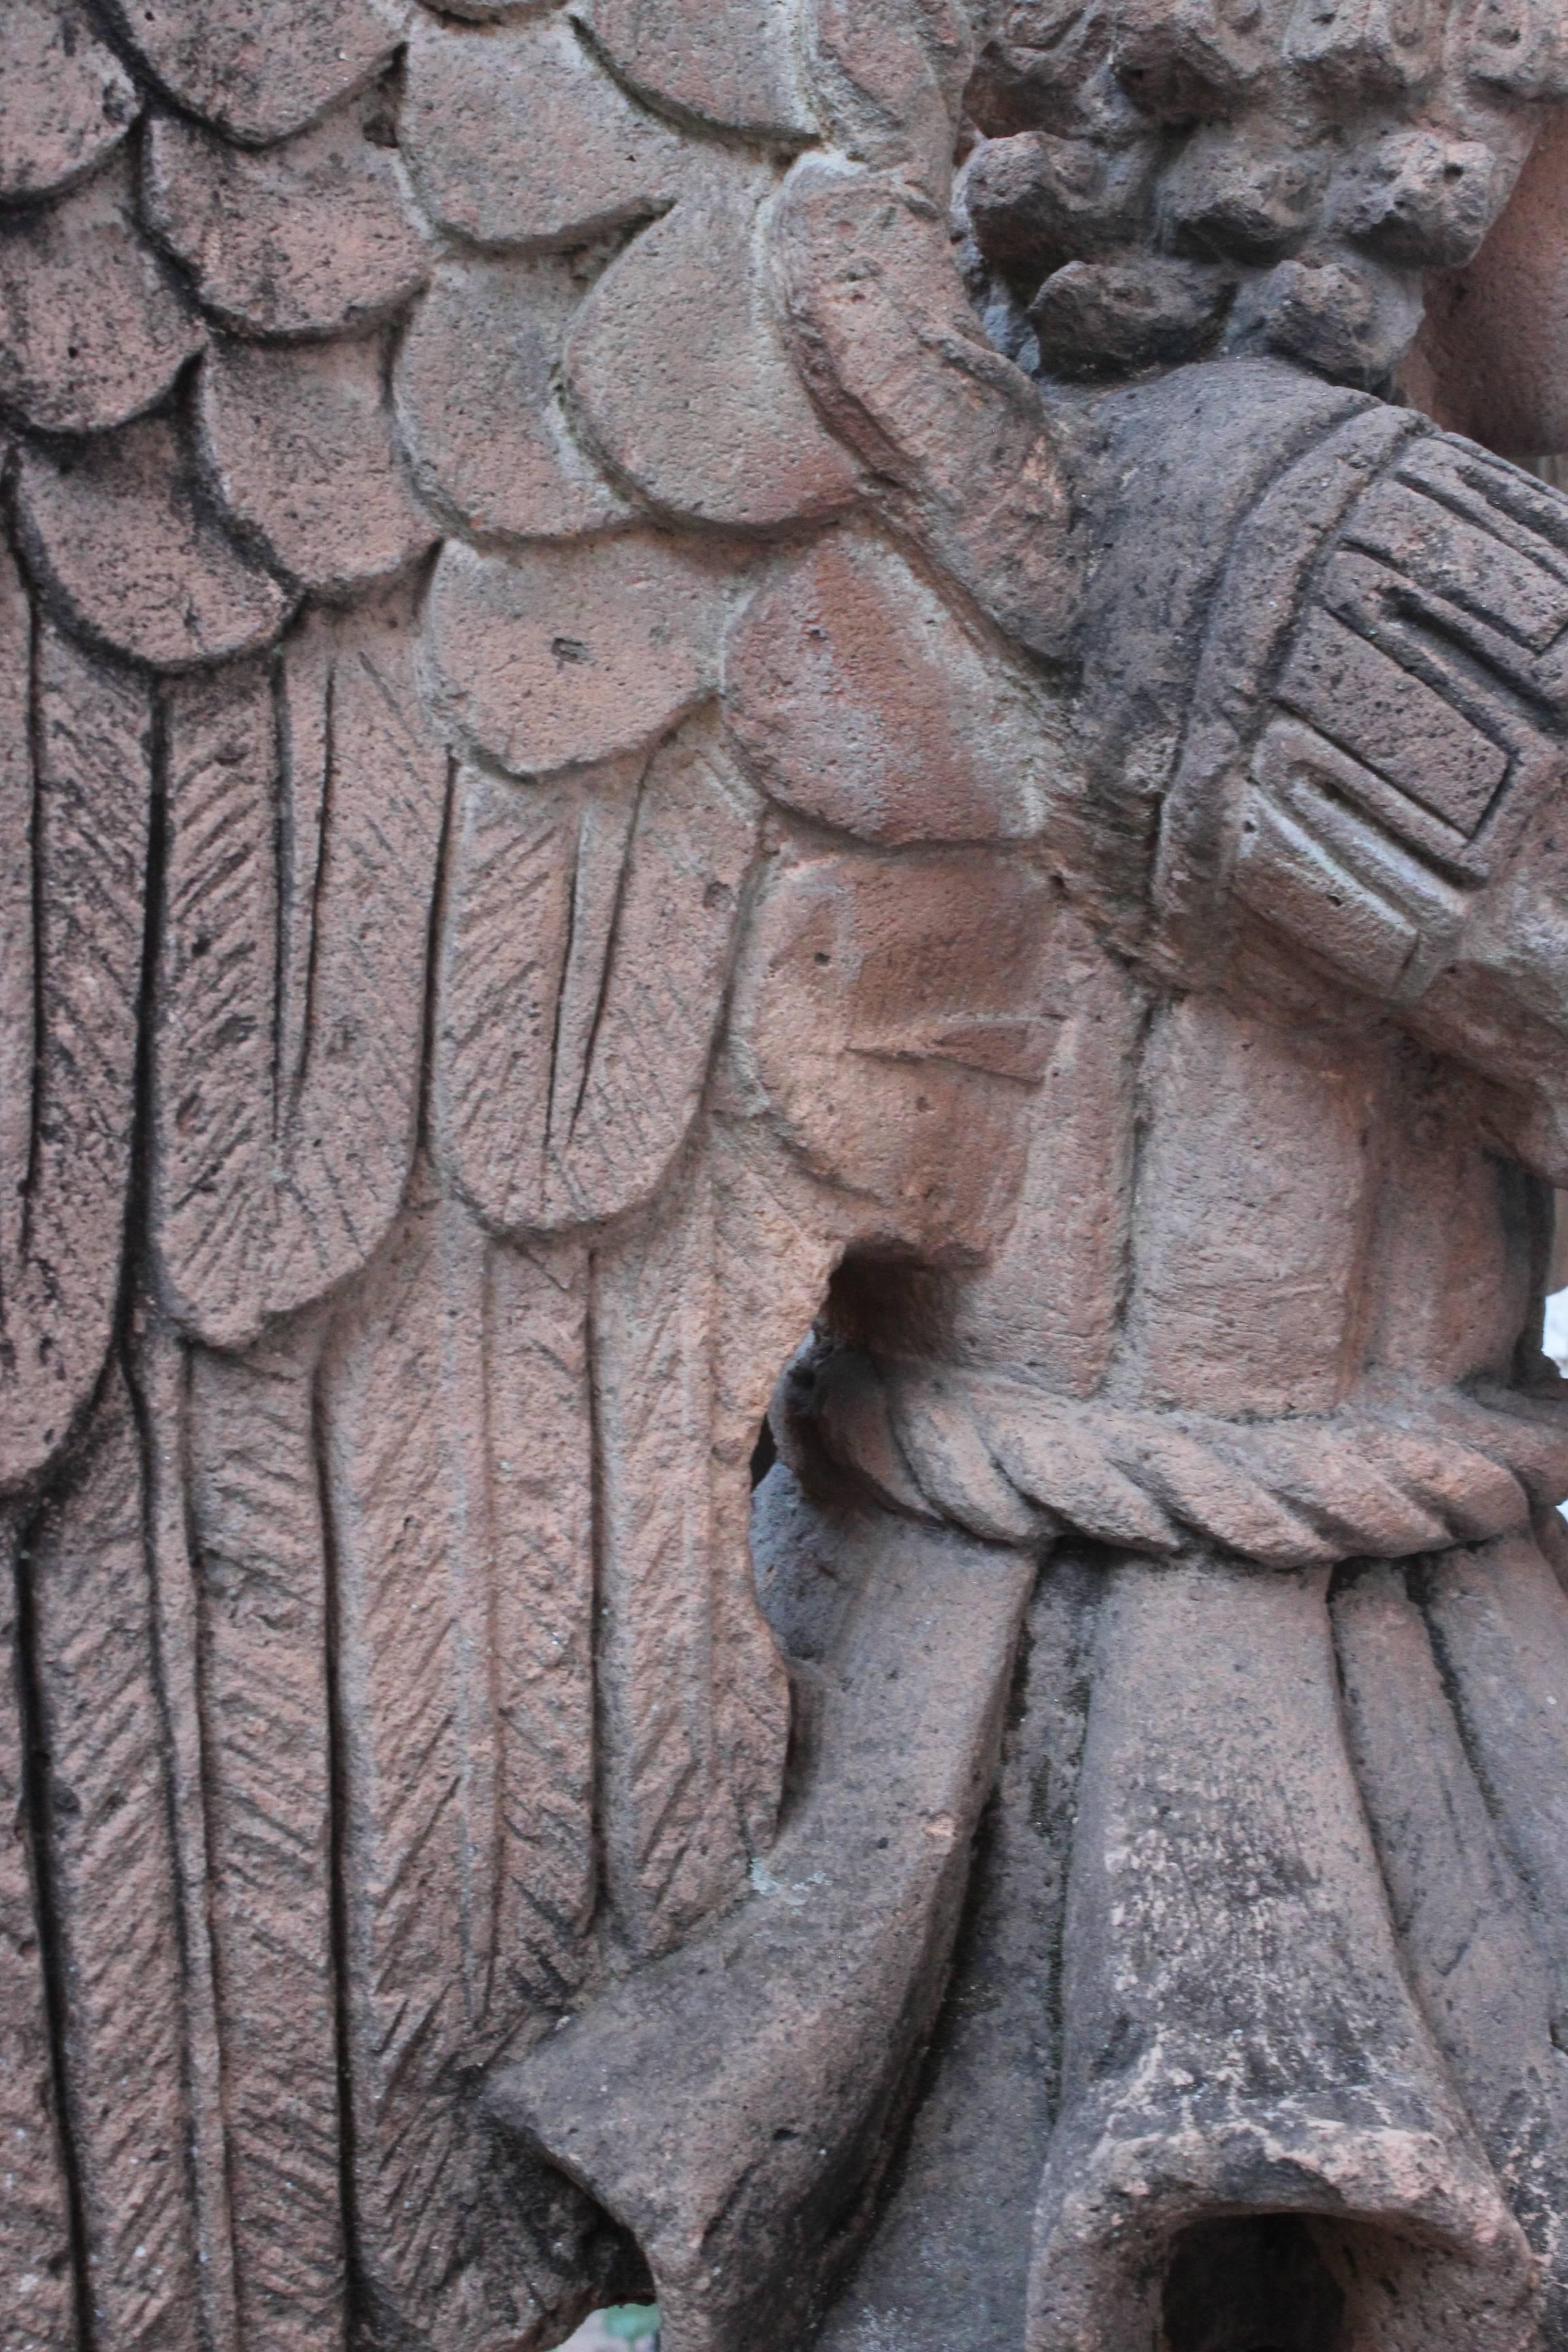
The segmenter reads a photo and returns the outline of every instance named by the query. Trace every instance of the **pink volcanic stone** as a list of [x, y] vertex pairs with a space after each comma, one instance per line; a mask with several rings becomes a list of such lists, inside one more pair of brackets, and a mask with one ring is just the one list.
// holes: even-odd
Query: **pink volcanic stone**
[[1524, 169], [1510, 204], [1473, 262], [1430, 290], [1426, 321], [1411, 373], [1411, 390], [1443, 423], [1505, 453], [1528, 457], [1568, 450], [1568, 112], [1547, 117], [1538, 146]]
[[19, 471], [18, 502], [26, 551], [86, 635], [160, 669], [178, 670], [260, 648], [279, 634], [292, 601], [260, 565], [239, 551], [196, 496], [188, 459], [172, 424], [158, 417], [132, 424], [63, 457], [24, 449]]
[[669, 107], [721, 126], [794, 140], [812, 136], [816, 126], [797, 83], [787, 17], [771, 0], [580, 0], [572, 12], [587, 27], [625, 80]]
[[974, 54], [969, 14], [960, 0], [924, 0], [916, 7], [905, 0], [808, 0], [805, 13], [818, 110], [832, 133], [852, 154], [879, 166], [907, 166], [932, 190], [945, 193], [951, 180], [955, 130]]
[[837, 533], [797, 560], [759, 593], [732, 634], [726, 658], [726, 707], [731, 731], [769, 794], [822, 823], [886, 844], [1028, 837], [1043, 824], [1053, 761], [1049, 720], [993, 654], [988, 656], [897, 552], [871, 541]]
[[429, 267], [428, 238], [382, 133], [379, 93], [364, 92], [294, 138], [259, 153], [237, 148], [195, 126], [164, 116], [150, 125], [144, 157], [143, 201], [152, 230], [190, 271], [201, 303], [237, 331], [272, 336], [327, 333], [376, 319], [405, 300], [423, 282]]
[[0, 233], [0, 397], [34, 426], [53, 431], [99, 430], [122, 423], [159, 400], [204, 339], [200, 323], [168, 282], [135, 224], [129, 163], [113, 157], [103, 171], [44, 210], [22, 213]]
[[595, 763], [649, 745], [714, 689], [729, 567], [719, 555], [641, 533], [560, 546], [537, 545], [509, 558], [483, 555], [458, 542], [448, 542], [438, 560], [431, 592], [428, 624], [438, 704], [468, 741], [516, 774], [531, 775]]
[[690, 169], [690, 144], [632, 103], [590, 57], [566, 18], [553, 16], [468, 30], [421, 21], [409, 42], [407, 95], [401, 125], [405, 147], [422, 195], [438, 223], [478, 243], [492, 247], [558, 247], [574, 244], [658, 210], [678, 194]]
[[123, 137], [141, 109], [134, 84], [117, 58], [97, 37], [76, 0], [6, 0], [4, 67], [0, 79], [0, 196], [36, 195], [61, 186], [90, 169]]
[[369, 79], [389, 59], [401, 36], [407, 8], [395, 0], [108, 0], [112, 16], [163, 87], [183, 105], [244, 143], [261, 145], [298, 131]]
[[828, 514], [858, 497], [861, 476], [845, 449], [825, 430], [771, 315], [756, 227], [758, 190], [719, 179], [694, 194], [637, 239], [596, 283], [568, 340], [566, 373], [587, 434], [617, 474], [653, 505], [683, 518], [752, 530]]
[[437, 536], [434, 520], [416, 505], [398, 466], [383, 385], [384, 351], [377, 340], [280, 349], [228, 344], [209, 352], [203, 370], [199, 412], [221, 494], [234, 513], [256, 530], [281, 569], [320, 592], [339, 594], [404, 568]]
[[552, 255], [453, 262], [439, 270], [401, 344], [394, 379], [398, 416], [419, 489], [437, 509], [473, 534], [528, 538], [566, 537], [629, 520], [635, 510], [606, 482], [577, 446], [562, 411], [555, 379], [566, 332], [584, 296], [567, 258]]
[[419, 0], [432, 16], [456, 18], [468, 23], [483, 24], [506, 19], [517, 21], [531, 14], [543, 14], [559, 4], [559, 0]]

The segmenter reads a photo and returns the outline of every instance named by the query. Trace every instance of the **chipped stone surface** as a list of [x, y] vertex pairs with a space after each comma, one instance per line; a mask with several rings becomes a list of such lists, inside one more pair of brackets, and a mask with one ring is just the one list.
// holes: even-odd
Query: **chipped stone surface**
[[57, 458], [35, 450], [25, 453], [19, 481], [19, 503], [26, 540], [47, 587], [90, 638], [155, 668], [174, 670], [252, 651], [277, 637], [291, 608], [288, 593], [215, 522], [196, 496], [190, 459], [174, 425], [153, 418], [101, 437], [79, 455]]
[[1039, 710], [893, 550], [840, 533], [787, 568], [758, 594], [728, 641], [725, 669], [726, 712], [731, 730], [769, 793], [815, 821], [886, 843], [1027, 837], [1044, 824], [1052, 780], [1052, 746]]
[[272, 561], [300, 583], [335, 597], [404, 568], [433, 542], [436, 525], [412, 499], [395, 450], [384, 384], [385, 356], [382, 343], [374, 338], [279, 352], [227, 342], [210, 351], [203, 365], [198, 410], [206, 452], [225, 504], [237, 519], [258, 534]]
[[120, 61], [95, 34], [83, 10], [71, 0], [12, 0], [5, 28], [5, 76], [0, 85], [0, 197], [34, 196], [60, 187], [89, 171], [123, 138], [141, 109], [139, 92]]
[[592, 764], [648, 745], [715, 688], [728, 566], [647, 533], [574, 546], [538, 546], [510, 557], [485, 556], [456, 542], [444, 547], [431, 588], [430, 647], [439, 704], [467, 741], [519, 776]]
[[441, 268], [399, 345], [394, 379], [397, 413], [417, 488], [434, 509], [474, 535], [552, 539], [601, 530], [632, 520], [637, 511], [592, 465], [570, 428], [557, 391], [556, 377], [568, 329], [584, 298], [569, 260], [552, 257], [468, 261]]
[[279, 145], [253, 153], [173, 116], [160, 115], [149, 125], [143, 158], [143, 197], [149, 224], [168, 249], [188, 268], [202, 306], [236, 331], [264, 335], [318, 335], [367, 323], [405, 301], [423, 281], [429, 265], [426, 236], [390, 149], [381, 142], [384, 100], [374, 91]]
[[671, 130], [629, 101], [588, 54], [565, 16], [554, 15], [497, 26], [462, 30], [421, 20], [412, 30], [402, 136], [420, 193], [437, 222], [482, 246], [521, 248], [573, 246], [664, 209], [679, 191], [692, 169], [686, 145]]
[[202, 328], [136, 226], [130, 165], [120, 157], [84, 187], [67, 194], [44, 211], [22, 213], [0, 224], [0, 398], [28, 423], [46, 431], [94, 431], [122, 423], [158, 402], [204, 339]]
[[816, 122], [799, 88], [786, 14], [765, 0], [579, 0], [572, 11], [613, 62], [620, 78], [670, 110], [731, 130], [793, 140], [811, 137]]
[[653, 506], [683, 519], [752, 530], [828, 514], [854, 499], [860, 486], [857, 470], [817, 418], [773, 319], [764, 273], [765, 247], [754, 192], [720, 185], [695, 194], [638, 238], [595, 285], [571, 331], [566, 355], [567, 382], [586, 435], [616, 473]]
[[407, 11], [402, 0], [108, 0], [110, 17], [160, 83], [179, 103], [244, 144], [264, 145], [301, 128], [372, 76], [388, 59], [402, 33]]

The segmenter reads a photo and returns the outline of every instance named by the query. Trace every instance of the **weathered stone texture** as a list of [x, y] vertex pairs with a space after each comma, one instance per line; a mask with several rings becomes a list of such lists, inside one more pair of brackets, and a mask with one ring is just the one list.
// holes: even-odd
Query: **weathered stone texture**
[[49, 432], [81, 432], [116, 425], [156, 404], [203, 339], [200, 326], [137, 232], [129, 165], [116, 158], [84, 187], [71, 191], [48, 209], [0, 222], [0, 397], [27, 423]]
[[415, 480], [425, 501], [462, 532], [483, 539], [568, 539], [634, 520], [637, 510], [598, 471], [574, 438], [560, 397], [558, 373], [568, 329], [584, 299], [569, 262], [552, 257], [469, 261], [440, 270], [402, 341], [394, 374], [397, 413]]
[[68, 457], [33, 448], [24, 456], [18, 491], [23, 528], [44, 581], [86, 638], [158, 669], [174, 671], [254, 652], [278, 637], [292, 601], [273, 576], [238, 546], [199, 498], [193, 467], [172, 424], [160, 416], [126, 426]]
[[872, 541], [832, 536], [769, 580], [730, 636], [725, 657], [726, 711], [730, 729], [773, 798], [830, 828], [883, 843], [1030, 838], [1044, 826], [1058, 758], [1044, 711], [896, 552]]
[[652, 534], [638, 533], [597, 544], [533, 547], [511, 557], [491, 557], [450, 541], [442, 551], [431, 589], [430, 645], [439, 701], [464, 740], [519, 777], [589, 765], [648, 747], [715, 688], [729, 563]]
[[63, 186], [91, 170], [124, 137], [141, 110], [140, 96], [129, 73], [97, 35], [82, 8], [53, 0], [16, 0], [7, 22], [5, 88], [0, 95], [0, 197], [35, 196]]
[[385, 100], [374, 90], [279, 145], [257, 152], [240, 149], [178, 118], [160, 115], [149, 127], [143, 159], [144, 202], [149, 226], [188, 271], [203, 306], [234, 331], [268, 336], [319, 335], [363, 326], [393, 310], [418, 288], [429, 267], [427, 238], [391, 148], [380, 143]]
[[152, 776], [152, 701], [142, 683], [104, 670], [51, 627], [30, 633], [13, 579], [7, 635], [14, 662], [6, 802], [7, 845], [30, 887], [15, 897], [5, 943], [8, 1077], [5, 1205], [0, 1236], [6, 1324], [0, 1371], [5, 1401], [0, 1484], [22, 1483], [46, 1466], [87, 1405], [101, 1371], [118, 1302], [132, 1163]]
[[616, 476], [656, 509], [683, 520], [754, 530], [824, 517], [853, 500], [860, 486], [858, 471], [819, 422], [769, 312], [764, 224], [758, 218], [757, 190], [721, 185], [691, 194], [642, 236], [598, 279], [573, 324], [566, 347], [567, 384], [584, 431]]
[[414, 688], [408, 605], [396, 597], [345, 616], [316, 615], [293, 639], [272, 685], [256, 669], [181, 690], [171, 702], [171, 830], [154, 1065], [153, 1224], [170, 1303], [188, 1328], [216, 1345], [233, 1346], [253, 1336], [267, 1317], [307, 1305], [365, 1262], [395, 1216], [414, 1152], [424, 1030], [428, 906], [447, 803], [447, 761], [425, 725]]
[[408, 11], [397, 0], [110, 0], [110, 16], [157, 80], [179, 103], [244, 145], [264, 146], [310, 123], [345, 93], [363, 83], [390, 58]]
[[651, 1196], [666, 1177], [697, 1110], [724, 994], [735, 926], [757, 833], [757, 805], [720, 746], [695, 730], [676, 736], [646, 762], [629, 760], [593, 772], [581, 785], [519, 786], [467, 770], [461, 778], [452, 853], [450, 916], [439, 982], [432, 1082], [437, 1154], [458, 1188], [490, 1230], [522, 1234], [613, 1216]]
[[572, 12], [614, 64], [619, 77], [669, 110], [721, 127], [788, 140], [809, 139], [816, 128], [810, 108], [804, 101], [785, 12], [751, 6], [742, 0], [580, 0]]
[[686, 145], [668, 128], [633, 106], [587, 54], [564, 16], [552, 15], [464, 33], [426, 22], [416, 26], [410, 45], [405, 130], [414, 178], [435, 220], [482, 247], [515, 248], [566, 247], [664, 210], [694, 168]]
[[0, 2339], [13, 2352], [542, 2352], [603, 2302], [658, 2298], [667, 2352], [1566, 2351], [1567, 1418], [1535, 1347], [1554, 1187], [1568, 1189], [1568, 502], [1511, 462], [1563, 445], [1565, 35], [1547, 0], [1261, 7], [1205, 0], [14, 0], [0, 32]]
[[433, 545], [437, 527], [407, 488], [384, 396], [386, 353], [379, 341], [368, 339], [284, 352], [226, 344], [208, 352], [203, 371], [197, 414], [207, 456], [229, 513], [257, 534], [278, 569], [301, 584], [336, 600], [403, 570]]

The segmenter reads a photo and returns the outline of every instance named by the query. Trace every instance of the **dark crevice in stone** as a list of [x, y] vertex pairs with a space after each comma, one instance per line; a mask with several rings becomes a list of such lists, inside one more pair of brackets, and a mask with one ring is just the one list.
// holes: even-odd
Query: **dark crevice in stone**
[[1175, 2241], [1163, 2293], [1163, 2333], [1170, 2352], [1342, 2352], [1343, 2295], [1313, 2242], [1309, 2224], [1297, 2214], [1268, 2213], [1203, 2223], [1184, 2231]]

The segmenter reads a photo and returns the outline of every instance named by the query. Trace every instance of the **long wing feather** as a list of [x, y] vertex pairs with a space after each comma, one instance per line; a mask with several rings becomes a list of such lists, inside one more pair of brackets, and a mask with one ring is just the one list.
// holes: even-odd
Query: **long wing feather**
[[421, 718], [412, 671], [412, 611], [396, 594], [351, 614], [311, 617], [270, 671], [248, 663], [177, 682], [169, 693], [167, 894], [158, 998], [154, 1229], [167, 1278], [187, 1328], [229, 1347], [251, 1338], [267, 1318], [312, 1302], [368, 1258], [398, 1206], [415, 1144], [431, 898], [446, 807], [447, 762]]
[[337, 1990], [331, 1913], [331, 1778], [327, 1565], [315, 1445], [315, 1360], [321, 1336], [318, 1317], [237, 1357], [193, 1350], [186, 1405], [190, 1523], [199, 1613], [201, 1739], [205, 1767], [210, 1936], [220, 2015], [226, 2171], [241, 2342], [301, 2351], [342, 2327], [346, 2264], [341, 2193]]
[[377, 2305], [455, 2351], [537, 2326], [542, 2315], [531, 2242], [515, 2230], [487, 2229], [486, 2151], [468, 2087], [474, 2069], [535, 2021], [540, 2004], [568, 2000], [586, 1973], [593, 1888], [593, 1557], [585, 1538], [593, 1463], [583, 1349], [586, 1272], [580, 1244], [531, 1258], [498, 1252], [453, 1205], [429, 1194], [404, 1218], [371, 1283], [334, 1335], [323, 1373], [324, 1439], [336, 1591], [347, 2049], [357, 2250]]
[[47, 1506], [28, 1533], [24, 1577], [33, 1610], [37, 1735], [47, 1761], [47, 1867], [41, 1906], [59, 1990], [59, 2059], [80, 2233], [78, 2257], [97, 2340], [127, 2352], [199, 2352], [197, 2242], [189, 2177], [181, 1929], [158, 1661], [155, 1653], [141, 1441], [131, 1393], [119, 1368], [113, 1370], [73, 1483]]
[[[763, 214], [814, 116], [801, 52], [770, 7], [503, 11], [285, 0], [258, 35], [247, 0], [107, 8], [108, 47], [68, 0], [22, 0], [20, 109], [0, 89], [0, 243], [20, 568], [0, 556], [0, 1343], [8, 1480], [47, 1483], [25, 1585], [23, 1678], [58, 1748], [37, 1877], [0, 1881], [0, 1958], [30, 2168], [1, 2226], [36, 2269], [49, 2352], [71, 2332], [69, 2269], [92, 2282], [95, 2351], [315, 2352], [359, 2315], [399, 2341], [489, 2352], [561, 2332], [595, 2263], [593, 2221], [509, 2179], [476, 2115], [479, 2070], [592, 1991], [607, 1946], [656, 1950], [736, 1895], [777, 1811], [789, 1708], [745, 1551], [749, 1454], [769, 1386], [818, 1302], [847, 1216], [747, 1115], [716, 1117], [710, 1066], [766, 827], [763, 800], [714, 717], [726, 627], [772, 553], [862, 499], [866, 478], [803, 394], [777, 327]], [[101, 2095], [133, 2014], [141, 2073], [116, 2117]], [[21, 1787], [26, 1726], [0, 1721], [0, 1771]], [[122, 1305], [140, 1385], [104, 1371]], [[41, 1919], [53, 1994], [26, 1936]], [[166, 2175], [129, 2169], [167, 2142]]]
[[8, 897], [0, 1014], [5, 1038], [5, 1204], [0, 1218], [0, 1488], [30, 1477], [46, 1464], [85, 1407], [104, 1360], [119, 1288], [132, 1151], [151, 775], [153, 708], [144, 686], [99, 666], [47, 624], [32, 631], [16, 579], [0, 556], [0, 595], [5, 600], [8, 744], [3, 810]]
[[[17, 2352], [47, 2352], [70, 2340], [74, 2324], [69, 2190], [59, 2127], [51, 2027], [37, 1909], [37, 1853], [28, 1824], [26, 1738], [18, 1674], [0, 1675], [0, 1801], [8, 1832], [0, 1842], [0, 2126], [5, 2150], [5, 2193], [0, 2201], [0, 2263], [10, 2284]], [[19, 1528], [14, 1523], [5, 1533], [5, 1590], [0, 1603], [0, 1629], [9, 1651], [16, 1644]]]

